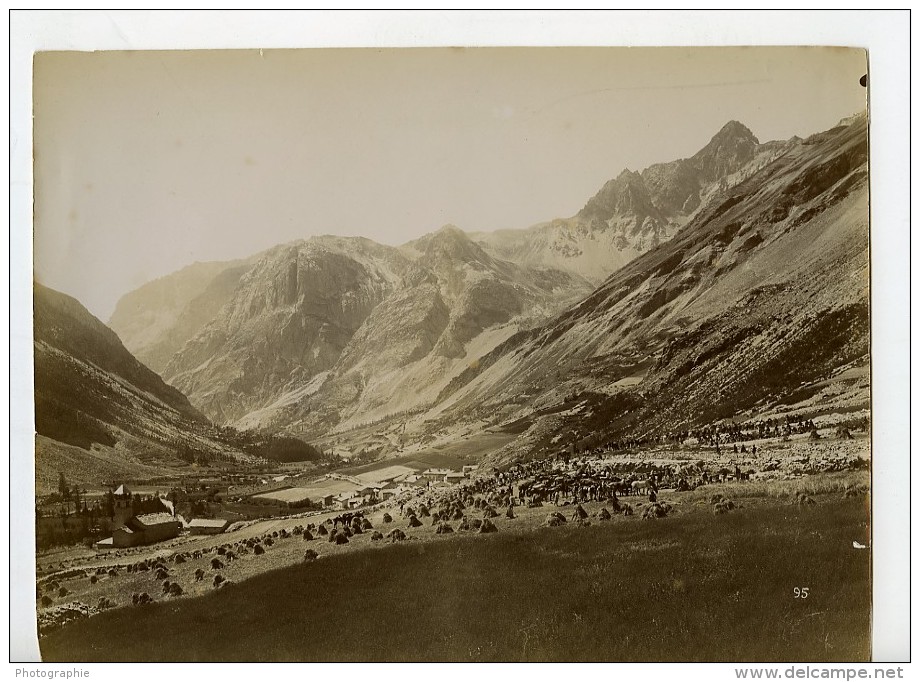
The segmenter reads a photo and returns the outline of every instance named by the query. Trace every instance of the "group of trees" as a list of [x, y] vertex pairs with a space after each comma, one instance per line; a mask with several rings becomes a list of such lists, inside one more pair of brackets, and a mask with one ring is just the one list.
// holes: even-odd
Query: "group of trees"
[[277, 462], [319, 462], [323, 456], [322, 452], [305, 441], [287, 435], [271, 434], [249, 431], [242, 432], [224, 428], [222, 432], [231, 440], [232, 444], [250, 455]]
[[65, 517], [75, 514], [84, 515], [93, 512], [99, 515], [112, 516], [114, 512], [114, 497], [110, 491], [103, 499], [101, 505], [98, 500], [88, 505], [87, 500], [87, 491], [76, 485], [71, 487], [63, 473], [59, 473], [58, 492], [45, 498], [45, 505], [59, 505], [59, 516]]
[[64, 474], [60, 472], [58, 482], [58, 491], [44, 499], [43, 504], [36, 506], [37, 542], [38, 549], [45, 549], [52, 546], [73, 544], [82, 540], [91, 542], [100, 537], [102, 520], [110, 518], [114, 515], [114, 497], [111, 492], [99, 499], [88, 502], [86, 490], [69, 483]]

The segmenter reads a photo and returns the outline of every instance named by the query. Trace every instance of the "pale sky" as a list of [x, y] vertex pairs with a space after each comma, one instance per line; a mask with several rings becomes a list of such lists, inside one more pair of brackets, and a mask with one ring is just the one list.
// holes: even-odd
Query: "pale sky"
[[865, 109], [865, 90], [857, 82], [866, 70], [864, 51], [833, 48], [426, 48], [144, 52], [56, 52], [36, 54], [34, 65], [35, 199], [35, 276], [38, 281], [74, 296], [106, 322], [120, 295], [193, 262], [243, 257], [279, 243], [320, 234], [358, 235], [396, 245], [450, 223], [468, 231], [521, 228], [552, 218], [573, 216], [607, 180], [621, 172], [694, 154], [731, 118], [746, 124], [761, 141], [808, 135], [833, 126], [840, 119]]

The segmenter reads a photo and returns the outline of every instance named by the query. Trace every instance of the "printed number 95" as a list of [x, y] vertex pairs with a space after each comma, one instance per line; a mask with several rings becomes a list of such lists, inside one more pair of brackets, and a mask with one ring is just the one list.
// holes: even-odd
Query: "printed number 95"
[[809, 591], [809, 587], [795, 587], [793, 591], [794, 593], [794, 598], [799, 598], [804, 599], [808, 598]]

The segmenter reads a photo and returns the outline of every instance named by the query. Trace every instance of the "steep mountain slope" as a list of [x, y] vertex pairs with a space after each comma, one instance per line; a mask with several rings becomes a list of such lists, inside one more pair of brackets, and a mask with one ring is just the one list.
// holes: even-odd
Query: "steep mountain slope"
[[223, 262], [195, 263], [175, 273], [148, 283], [122, 297], [108, 323], [136, 357], [155, 371], [161, 372], [175, 353], [206, 324], [210, 321], [221, 307], [229, 301], [239, 284], [241, 277], [253, 264], [258, 256], [243, 260]]
[[518, 331], [531, 327], [591, 290], [586, 281], [558, 271], [526, 268], [491, 257], [455, 226], [447, 226], [403, 247], [401, 252], [414, 263], [399, 286], [370, 313], [344, 348], [330, 372], [311, 381], [309, 390], [296, 389], [265, 408], [252, 412], [236, 424], [241, 427], [287, 426], [314, 435], [333, 428], [378, 420], [388, 415], [417, 410], [432, 403], [450, 380], [475, 360]]
[[[616, 433], [649, 434], [732, 416], [750, 408], [793, 404], [810, 385], [818, 387], [844, 371], [868, 365], [868, 226], [867, 121], [862, 115], [789, 148], [785, 153], [738, 184], [715, 195], [674, 238], [632, 261], [614, 274], [588, 298], [541, 329], [516, 336], [453, 382], [441, 397], [442, 405], [425, 417], [444, 421], [524, 419], [530, 448], [547, 447], [549, 435], [589, 432], [602, 439]], [[541, 420], [552, 408], [580, 395], [593, 396], [576, 412]], [[848, 405], [834, 404], [841, 409], [868, 407], [867, 384], [848, 395]], [[531, 396], [525, 409], [514, 406], [521, 394]]]
[[[415, 422], [424, 437], [431, 425], [521, 418], [554, 402], [562, 391], [592, 391], [622, 397], [626, 384], [643, 384], [628, 393], [630, 401], [662, 379], [648, 368], [665, 354], [667, 344], [733, 304], [759, 283], [752, 266], [773, 258], [773, 243], [788, 231], [800, 235], [847, 198], [797, 191], [786, 197], [780, 188], [810, 181], [812, 159], [831, 158], [842, 139], [840, 130], [807, 140], [760, 143], [748, 128], [732, 120], [693, 157], [651, 166], [640, 173], [626, 170], [604, 185], [576, 216], [521, 230], [468, 234], [450, 226], [396, 249], [362, 239], [323, 237], [276, 247], [253, 261], [220, 270], [170, 310], [169, 324], [160, 324], [145, 348], [162, 368], [162, 375], [214, 421], [239, 427], [285, 430], [313, 437], [381, 421]], [[143, 342], [143, 321], [127, 314], [121, 328], [135, 328], [131, 343]], [[544, 323], [600, 286], [598, 291], [543, 329]], [[786, 264], [774, 275], [795, 279]], [[738, 225], [723, 223], [729, 214]]]
[[193, 402], [216, 421], [231, 422], [274, 401], [290, 389], [300, 387], [316, 375], [331, 368], [351, 338], [375, 307], [393, 291], [412, 264], [394, 248], [378, 245], [367, 239], [323, 237], [272, 248], [244, 275], [231, 298], [210, 321], [174, 355], [162, 373], [165, 379], [185, 392]]
[[75, 482], [94, 480], [101, 476], [148, 476], [160, 473], [172, 466], [186, 466], [177, 456], [180, 450], [209, 458], [243, 455], [219, 443], [209, 436], [210, 425], [179, 391], [167, 384], [128, 352], [114, 333], [93, 316], [75, 299], [36, 283], [34, 289], [35, 402], [37, 439], [36, 456], [37, 479], [41, 487], [54, 486], [59, 470]]
[[475, 233], [472, 237], [493, 255], [519, 264], [548, 266], [579, 274], [598, 284], [613, 272], [643, 253], [669, 239], [713, 196], [742, 180], [783, 153], [798, 141], [760, 143], [750, 130], [736, 121], [730, 121], [693, 157], [653, 165], [639, 173], [627, 169], [606, 183], [574, 217], [539, 224], [526, 230], [503, 230], [492, 233]]

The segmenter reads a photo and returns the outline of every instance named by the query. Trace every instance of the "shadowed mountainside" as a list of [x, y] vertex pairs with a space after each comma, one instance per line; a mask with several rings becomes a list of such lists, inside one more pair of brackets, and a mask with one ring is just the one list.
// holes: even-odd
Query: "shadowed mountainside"
[[36, 283], [34, 287], [34, 326], [36, 446], [36, 475], [39, 490], [54, 489], [59, 471], [75, 482], [111, 477], [146, 477], [163, 474], [164, 468], [187, 466], [179, 452], [202, 458], [245, 457], [241, 452], [215, 438], [208, 420], [177, 390], [127, 352], [117, 335], [95, 318], [75, 299]]

